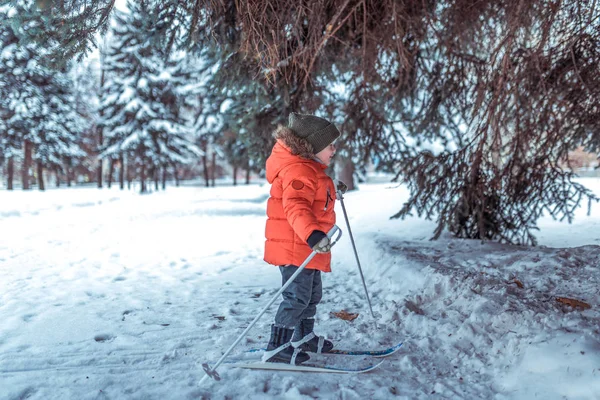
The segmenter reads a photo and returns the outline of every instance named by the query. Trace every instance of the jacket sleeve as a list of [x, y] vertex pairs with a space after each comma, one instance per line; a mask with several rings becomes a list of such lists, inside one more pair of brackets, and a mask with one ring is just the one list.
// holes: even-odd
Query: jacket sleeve
[[313, 204], [317, 190], [318, 179], [314, 170], [308, 166], [301, 164], [290, 166], [283, 176], [282, 183], [283, 192], [282, 199], [284, 213], [288, 222], [296, 234], [305, 242], [313, 231], [321, 229], [316, 216], [313, 211]]

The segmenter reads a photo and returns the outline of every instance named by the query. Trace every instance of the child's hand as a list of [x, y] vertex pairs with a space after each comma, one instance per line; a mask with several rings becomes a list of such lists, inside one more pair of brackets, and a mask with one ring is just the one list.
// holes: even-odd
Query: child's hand
[[312, 249], [318, 253], [326, 253], [330, 252], [332, 246], [331, 243], [330, 239], [326, 236], [320, 240]]
[[326, 253], [330, 252], [332, 245], [330, 240], [325, 233], [321, 231], [315, 230], [309, 237], [307, 241], [309, 245], [312, 249], [318, 253]]
[[348, 189], [348, 186], [343, 182], [339, 180], [338, 179], [336, 190], [342, 193], [343, 194], [345, 194]]

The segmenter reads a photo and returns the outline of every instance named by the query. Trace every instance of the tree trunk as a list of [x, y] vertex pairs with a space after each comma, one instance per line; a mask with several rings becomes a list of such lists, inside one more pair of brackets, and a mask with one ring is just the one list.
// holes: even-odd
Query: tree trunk
[[24, 144], [24, 157], [22, 169], [22, 190], [30, 190], [29, 179], [29, 174], [31, 166], [32, 160], [32, 143], [25, 139]]
[[159, 174], [160, 172], [158, 167], [154, 167], [153, 170], [153, 175], [155, 186], [155, 191], [158, 191], [159, 189]]
[[109, 171], [107, 179], [107, 185], [109, 189], [110, 189], [112, 185], [112, 181], [114, 172], [114, 168], [115, 160], [111, 158], [109, 164]]
[[145, 182], [146, 177], [146, 173], [144, 161], [142, 158], [141, 163], [140, 170], [140, 174], [141, 186], [140, 193], [146, 193], [146, 180]]
[[58, 189], [60, 186], [60, 173], [59, 168], [56, 168], [55, 170], [56, 186]]
[[126, 171], [127, 184], [128, 190], [131, 190], [132, 182], [132, 177], [133, 173], [132, 171], [135, 167], [135, 163], [133, 162], [129, 162], [128, 160]]
[[7, 190], [13, 190], [14, 170], [14, 158], [10, 157], [7, 161]]
[[43, 166], [41, 162], [39, 160], [37, 163], [37, 173], [38, 183], [38, 187], [40, 191], [45, 191], [44, 181], [43, 176]]
[[250, 167], [247, 167], [246, 172], [246, 176], [245, 181], [246, 185], [250, 184], [250, 178], [251, 174]]
[[234, 166], [233, 171], [233, 185], [236, 186], [237, 186], [237, 181], [238, 167], [236, 166]]
[[166, 190], [167, 171], [167, 165], [163, 165], [162, 172], [162, 189], [163, 191]]
[[209, 184], [209, 174], [207, 156], [205, 152], [204, 155], [202, 157], [203, 165], [203, 169], [205, 182], [205, 186], [207, 187], [211, 186]]
[[355, 170], [355, 167], [351, 159], [346, 159], [342, 161], [343, 165], [341, 170], [338, 176], [338, 178], [348, 186], [348, 191], [356, 189], [355, 188], [353, 175]]
[[[102, 90], [105, 84], [104, 52], [102, 45], [100, 48], [100, 67], [101, 71], [100, 80], [100, 89]], [[103, 159], [99, 158], [97, 165], [97, 182], [98, 188], [103, 188]], [[103, 128], [99, 126], [97, 130], [98, 136], [98, 153], [101, 149], [103, 144]], [[99, 113], [101, 119], [104, 115], [104, 110], [100, 108]]]
[[211, 178], [211, 186], [214, 187], [215, 187], [216, 166], [216, 152], [213, 152], [212, 155], [212, 159]]
[[64, 165], [65, 171], [65, 178], [67, 186], [67, 187], [71, 187], [71, 185], [73, 178], [73, 174], [72, 161], [70, 158], [66, 158], [66, 159], [63, 165]]
[[176, 164], [173, 164], [173, 170], [174, 178], [176, 183], [176, 187], [179, 187], [180, 182], [179, 181], [178, 171], [177, 166]]
[[122, 191], [124, 188], [124, 182], [125, 166], [124, 157], [122, 153], [119, 157], [120, 166], [119, 173], [119, 186]]
[[103, 160], [101, 159], [99, 159], [97, 166], [97, 186], [98, 188], [102, 188], [103, 186], [103, 166], [102, 168]]

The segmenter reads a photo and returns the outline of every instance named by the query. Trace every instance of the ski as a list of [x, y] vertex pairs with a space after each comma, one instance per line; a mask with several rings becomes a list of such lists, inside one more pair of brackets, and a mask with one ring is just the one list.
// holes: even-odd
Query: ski
[[325, 354], [333, 354], [355, 356], [364, 356], [383, 357], [387, 357], [397, 352], [401, 347], [403, 343], [401, 342], [396, 345], [386, 349], [376, 350], [352, 350], [334, 349], [328, 353], [322, 353]]
[[[385, 349], [375, 350], [354, 350], [334, 349], [330, 352], [326, 353], [322, 353], [322, 355], [326, 355], [330, 354], [352, 356], [363, 356], [382, 357], [387, 357], [397, 352], [402, 346], [403, 342], [401, 342], [396, 345]], [[263, 352], [267, 350], [263, 348], [255, 348], [245, 351], [248, 353], [254, 353]]]
[[284, 371], [299, 372], [331, 373], [348, 374], [358, 374], [368, 372], [373, 370], [380, 366], [385, 360], [381, 360], [379, 363], [370, 365], [360, 368], [344, 368], [307, 364], [296, 365], [281, 363], [259, 362], [246, 362], [226, 363], [232, 367], [251, 369]]

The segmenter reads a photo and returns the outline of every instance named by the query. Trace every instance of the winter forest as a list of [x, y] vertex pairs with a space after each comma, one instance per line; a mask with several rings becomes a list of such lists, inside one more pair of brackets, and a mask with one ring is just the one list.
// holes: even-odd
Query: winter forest
[[[111, 201], [130, 204], [130, 220], [150, 215], [153, 206], [160, 210], [160, 217], [180, 218], [176, 207], [202, 202], [217, 207], [193, 229], [227, 225], [230, 211], [242, 227], [257, 224], [246, 237], [233, 224], [226, 233], [238, 239], [246, 258], [262, 262], [265, 162], [275, 142], [272, 131], [287, 123], [290, 112], [318, 115], [332, 122], [341, 132], [334, 161], [326, 173], [347, 183], [349, 200], [364, 206], [352, 221], [364, 229], [356, 235], [388, 254], [402, 254], [411, 268], [405, 283], [382, 283], [373, 277], [396, 264], [362, 250], [366, 259], [380, 264], [367, 280], [377, 289], [404, 296], [417, 281], [435, 312], [459, 305], [437, 285], [470, 298], [485, 284], [498, 299], [494, 307], [506, 311], [499, 299], [507, 294], [497, 286], [503, 279], [523, 289], [522, 272], [535, 270], [537, 294], [551, 289], [535, 258], [547, 260], [553, 283], [572, 279], [579, 291], [563, 291], [568, 307], [588, 310], [574, 324], [598, 335], [598, 264], [598, 230], [600, 141], [600, 3], [594, 0], [252, 0], [0, 0], [0, 205], [0, 223], [5, 224], [6, 244], [0, 251], [0, 266], [19, 245], [7, 232], [17, 232], [30, 239], [43, 237], [39, 220], [26, 220], [34, 233], [24, 231], [10, 218], [31, 218], [44, 210], [66, 210], [63, 204], [111, 207]], [[445, 361], [440, 358], [420, 365], [399, 363], [413, 379], [402, 391], [385, 379], [397, 376], [394, 368], [384, 373], [385, 395], [374, 381], [363, 387], [323, 380], [325, 389], [297, 388], [289, 381], [233, 375], [247, 385], [261, 385], [246, 398], [431, 398], [534, 398], [532, 391], [508, 391], [516, 375], [487, 387], [485, 374], [475, 361], [447, 364], [478, 382], [466, 389], [431, 378], [425, 390], [418, 376]], [[12, 337], [7, 331], [24, 332], [15, 321], [0, 337], [0, 399], [43, 398], [169, 398], [169, 390], [122, 387], [113, 397], [96, 387], [82, 396], [64, 388], [53, 394], [49, 388], [33, 389], [13, 373], [10, 351], [19, 352], [17, 344], [3, 355]], [[421, 293], [404, 301], [378, 294], [373, 298], [399, 307], [379, 309], [389, 328], [371, 340], [382, 342], [393, 336], [389, 329], [405, 311], [406, 334], [414, 339], [429, 329], [410, 319], [430, 315]], [[228, 329], [226, 337], [201, 347], [216, 360], [246, 322], [238, 313], [220, 310], [215, 304], [225, 302], [225, 293], [203, 315], [212, 319], [207, 329]], [[217, 253], [201, 253], [211, 272], [197, 272], [213, 283], [231, 278], [229, 269], [217, 270], [217, 260], [237, 264], [234, 252], [203, 230], [200, 243], [184, 241], [191, 247], [213, 246]], [[123, 226], [109, 228], [101, 217], [85, 214], [90, 231], [72, 230], [83, 237], [122, 230], [149, 241], [133, 246], [156, 267], [153, 248], [182, 248], [166, 237], [167, 245]], [[590, 385], [586, 392], [542, 389], [550, 380], [539, 383], [539, 398], [599, 399], [600, 387]], [[108, 250], [73, 248], [69, 268], [77, 264], [77, 255], [99, 264], [110, 255]], [[542, 332], [552, 324], [540, 316], [550, 310], [541, 305], [526, 332]], [[189, 278], [183, 250], [177, 260], [164, 260], [183, 282]], [[359, 340], [367, 325], [349, 333], [327, 318], [324, 325], [341, 337]], [[175, 363], [191, 357], [165, 334], [172, 351], [166, 358]], [[495, 280], [480, 281], [469, 256], [482, 261]], [[176, 235], [177, 229], [147, 221], [138, 229]], [[508, 354], [501, 364], [490, 354], [490, 376], [509, 369]], [[209, 392], [191, 388], [172, 398], [212, 398]], [[243, 391], [223, 387], [214, 398], [244, 398]], [[415, 275], [420, 267], [437, 278], [435, 290]], [[499, 329], [486, 332], [490, 341], [472, 342], [486, 348], [493, 340], [505, 340]], [[121, 319], [149, 318], [130, 305]], [[451, 277], [457, 264], [470, 271], [456, 283]], [[119, 341], [104, 333], [94, 336], [95, 343]], [[11, 378], [12, 390], [2, 394], [2, 376]], [[247, 294], [256, 298], [276, 292], [252, 289]], [[112, 233], [97, 240], [122, 246]], [[561, 253], [561, 241], [582, 253]], [[567, 268], [584, 265], [596, 270], [579, 273]], [[245, 314], [256, 312], [251, 303], [241, 302]], [[47, 220], [49, 230], [60, 231], [60, 223]], [[507, 343], [522, 357], [520, 341]], [[584, 377], [598, 380], [598, 365]], [[22, 249], [46, 248], [36, 240]], [[426, 342], [432, 353], [448, 349]], [[252, 287], [251, 278], [229, 279]], [[171, 306], [171, 297], [149, 296]], [[479, 319], [495, 321], [482, 307]], [[379, 214], [372, 214], [373, 201], [382, 204]], [[528, 248], [526, 259], [510, 257]], [[76, 281], [95, 286], [93, 276]], [[392, 230], [391, 237], [379, 237], [381, 229]], [[501, 264], [508, 269], [494, 272], [490, 266]], [[526, 320], [527, 307], [515, 306]], [[447, 261], [443, 274], [434, 266]], [[405, 352], [420, 353], [408, 343]], [[189, 188], [205, 190], [197, 197]], [[472, 358], [486, 358], [473, 349]], [[377, 226], [370, 217], [385, 221]]]
[[[51, 181], [57, 185], [96, 181], [98, 186], [136, 182], [144, 193], [151, 183], [164, 189], [167, 181], [203, 177], [208, 187], [226, 164], [234, 176], [260, 174], [273, 142], [270, 134], [293, 111], [318, 114], [332, 119], [344, 134], [338, 145], [338, 158], [333, 172], [354, 186], [368, 167], [387, 172], [410, 187], [411, 196], [394, 217], [416, 213], [437, 219], [436, 237], [446, 228], [460, 237], [498, 240], [511, 243], [536, 244], [532, 230], [543, 211], [567, 221], [582, 201], [598, 201], [592, 193], [572, 180], [582, 158], [570, 157], [577, 148], [593, 159], [599, 152], [599, 15], [595, 1], [489, 1], [421, 2], [287, 1], [263, 2], [203, 1], [120, 2], [120, 9], [114, 1], [23, 1], [3, 2], [1, 19], [0, 156], [5, 188], [44, 189]], [[585, 161], [591, 169], [599, 163]]]

